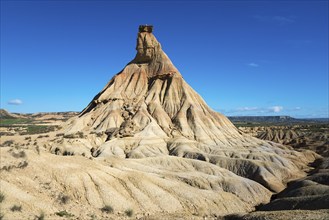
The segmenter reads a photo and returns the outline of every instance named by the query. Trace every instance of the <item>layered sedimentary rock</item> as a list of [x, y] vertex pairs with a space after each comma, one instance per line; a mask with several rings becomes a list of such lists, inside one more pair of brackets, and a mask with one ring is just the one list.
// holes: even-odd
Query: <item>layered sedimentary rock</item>
[[[303, 171], [307, 164], [318, 156], [310, 151], [302, 153], [297, 152], [286, 146], [271, 142], [263, 141], [239, 132], [225, 116], [212, 110], [198, 94], [187, 84], [178, 70], [163, 51], [161, 45], [152, 33], [153, 28], [143, 25], [139, 30], [136, 49], [137, 53], [134, 59], [125, 66], [123, 70], [114, 76], [103, 89], [78, 116], [73, 118], [64, 125], [64, 137], [51, 146], [51, 151], [57, 154], [74, 155], [78, 154], [91, 155], [98, 160], [109, 160], [114, 161], [121, 166], [121, 171], [112, 175], [126, 175], [125, 170], [135, 170], [141, 178], [137, 188], [144, 191], [143, 183], [147, 184], [148, 180], [157, 182], [161, 189], [174, 194], [174, 198], [167, 195], [167, 200], [157, 201], [159, 209], [167, 211], [165, 203], [176, 201], [184, 205], [174, 207], [182, 207], [168, 212], [178, 212], [189, 210], [184, 201], [190, 201], [195, 207], [213, 207], [213, 202], [221, 215], [232, 213], [239, 206], [239, 212], [250, 211], [258, 204], [268, 202], [272, 193], [282, 191], [289, 180], [306, 175]], [[192, 195], [172, 191], [174, 187], [180, 185], [191, 189]], [[134, 176], [129, 173], [124, 182], [135, 182]], [[164, 176], [163, 181], [154, 180], [154, 174]], [[207, 193], [215, 193], [215, 198], [207, 196]], [[114, 179], [113, 184], [124, 184]], [[214, 214], [214, 210], [209, 210], [205, 212]], [[139, 204], [136, 197], [133, 204]], [[197, 199], [200, 194], [204, 200]], [[148, 207], [139, 207], [141, 211]]]

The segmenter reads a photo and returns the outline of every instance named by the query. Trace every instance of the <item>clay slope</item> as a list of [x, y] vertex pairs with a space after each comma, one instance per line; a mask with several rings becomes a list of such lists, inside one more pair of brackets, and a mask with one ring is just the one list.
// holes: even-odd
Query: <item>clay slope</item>
[[329, 141], [328, 125], [321, 125], [315, 126], [317, 125], [304, 126], [291, 126], [287, 127], [275, 126], [267, 128], [262, 131], [257, 132], [251, 131], [248, 128], [243, 130], [248, 133], [253, 133], [254, 136], [263, 140], [267, 140], [291, 146], [295, 149], [307, 149], [312, 150], [324, 157], [329, 157]]
[[240, 219], [243, 220], [258, 220], [262, 219], [275, 220], [299, 220], [304, 219], [325, 220], [329, 219], [329, 158], [324, 158], [316, 161], [313, 165], [318, 168], [310, 172], [308, 176], [291, 182], [289, 183], [287, 188], [278, 194], [273, 196], [271, 202], [265, 205], [258, 207], [258, 211], [243, 216], [237, 215], [231, 215], [226, 217], [227, 220], [233, 219], [236, 220]]
[[257, 136], [259, 138], [264, 140], [268, 140], [273, 141], [279, 143], [287, 144], [288, 143], [292, 140], [298, 138], [300, 135], [300, 133], [295, 131], [291, 129], [278, 129], [276, 130], [268, 128], [263, 132]]
[[328, 218], [329, 216], [329, 158], [325, 158], [317, 161], [320, 165], [317, 164], [317, 169], [310, 173], [307, 177], [294, 181], [290, 182], [287, 188], [283, 191], [276, 195], [274, 200], [270, 203], [260, 208], [260, 210], [283, 210], [296, 209], [309, 210], [324, 209], [328, 209]]
[[[251, 211], [256, 204], [267, 202], [271, 194], [266, 188], [255, 182], [238, 176], [229, 171], [214, 165], [200, 161], [175, 157], [157, 157], [140, 159], [124, 160], [113, 158], [109, 161], [98, 162], [82, 157], [68, 157], [58, 156], [41, 151], [40, 155], [31, 150], [16, 150], [4, 147], [1, 150], [2, 160], [7, 161], [1, 164], [1, 192], [5, 198], [1, 205], [1, 210], [8, 219], [19, 219], [24, 218], [31, 219], [42, 211], [47, 214], [47, 218], [56, 219], [56, 213], [65, 210], [79, 219], [89, 219], [92, 214], [96, 215], [98, 219], [108, 219], [108, 215], [100, 210], [105, 206], [111, 206], [114, 211], [109, 216], [125, 217], [124, 211], [129, 209], [133, 210], [135, 216], [143, 216], [158, 213], [178, 213], [190, 215], [218, 215], [227, 213]], [[22, 210], [18, 212], [10, 212], [11, 207], [15, 204], [22, 206]], [[261, 197], [257, 195], [266, 195]]]

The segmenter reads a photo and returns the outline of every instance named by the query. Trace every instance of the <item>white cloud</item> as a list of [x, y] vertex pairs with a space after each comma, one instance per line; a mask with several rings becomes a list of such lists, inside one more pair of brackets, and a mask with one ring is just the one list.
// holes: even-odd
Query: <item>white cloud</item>
[[273, 106], [268, 108], [270, 112], [274, 112], [277, 113], [282, 111], [283, 109], [283, 107], [281, 106]]
[[[227, 110], [223, 110], [220, 112], [232, 114], [247, 115], [266, 115], [270, 113], [278, 113], [283, 111], [283, 107], [281, 106], [274, 106], [270, 107], [241, 107], [233, 109]], [[299, 110], [297, 106], [296, 110]]]
[[258, 67], [259, 65], [258, 64], [251, 62], [253, 63], [249, 63], [248, 66], [254, 67]]
[[15, 99], [8, 101], [8, 104], [13, 105], [19, 105], [23, 104], [22, 100], [18, 99]]
[[280, 23], [281, 24], [287, 24], [295, 22], [296, 21], [292, 18], [294, 17], [289, 16], [291, 17], [278, 16], [274, 16], [273, 15], [272, 20]]
[[258, 107], [241, 107], [243, 108], [238, 108], [237, 111], [242, 111], [240, 112], [245, 111], [255, 111], [259, 109]]
[[[249, 107], [251, 106], [233, 108], [231, 109], [218, 109], [218, 111], [226, 115], [231, 116], [266, 116], [283, 115], [287, 115], [298, 118], [328, 118], [329, 116], [329, 112], [328, 107], [326, 107], [322, 109], [311, 109], [297, 106], [295, 107], [284, 107], [280, 105], [269, 105], [267, 106], [258, 106]], [[315, 114], [313, 115], [309, 114], [308, 112], [312, 112]]]
[[266, 107], [268, 108], [260, 107], [244, 107], [238, 108], [237, 107], [236, 112], [249, 112], [266, 113], [266, 112], [270, 113], [270, 112], [274, 113], [278, 113], [282, 111], [283, 109], [283, 107], [281, 106], [273, 106], [271, 107]]
[[295, 22], [296, 17], [292, 16], [283, 16], [279, 15], [271, 16], [257, 15], [255, 15], [252, 17], [259, 21], [264, 22], [268, 22], [275, 23], [281, 25], [291, 24]]

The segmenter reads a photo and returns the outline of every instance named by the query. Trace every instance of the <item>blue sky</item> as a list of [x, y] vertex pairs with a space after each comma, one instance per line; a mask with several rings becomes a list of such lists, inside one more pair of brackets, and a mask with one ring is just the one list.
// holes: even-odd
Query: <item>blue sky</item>
[[13, 112], [31, 113], [36, 112], [81, 111], [115, 74], [119, 72], [135, 55], [135, 43], [139, 24], [153, 24], [155, 35], [168, 55], [187, 81], [205, 100], [213, 109], [228, 115], [288, 115], [301, 118], [308, 117], [328, 117], [328, 1], [247, 1], [90, 1], [7, 1], [1, 0], [1, 107]]

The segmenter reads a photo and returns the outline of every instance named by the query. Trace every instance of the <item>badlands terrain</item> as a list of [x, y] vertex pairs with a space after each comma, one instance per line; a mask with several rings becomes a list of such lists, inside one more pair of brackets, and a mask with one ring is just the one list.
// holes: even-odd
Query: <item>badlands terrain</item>
[[267, 140], [291, 146], [295, 149], [305, 149], [312, 150], [321, 155], [325, 157], [329, 157], [329, 119], [297, 119], [285, 116], [275, 116], [271, 117], [230, 117], [234, 124], [242, 131], [260, 139]]
[[[153, 35], [152, 26], [140, 26], [137, 38], [136, 57], [111, 79], [82, 112], [25, 114], [13, 114], [1, 109], [1, 167], [0, 191], [1, 219], [204, 219], [329, 219], [329, 162], [327, 156], [328, 141], [325, 135], [322, 148], [318, 148], [317, 143], [307, 142], [302, 147], [288, 146], [284, 135], [276, 135], [272, 127], [256, 130], [235, 125], [225, 116], [212, 110], [205, 102], [185, 81], [180, 73], [163, 51], [161, 45]], [[314, 138], [306, 133], [298, 133], [288, 140], [298, 142], [303, 134], [307, 140]], [[327, 134], [328, 129], [324, 123], [322, 133]], [[262, 135], [268, 128], [273, 135]]]

